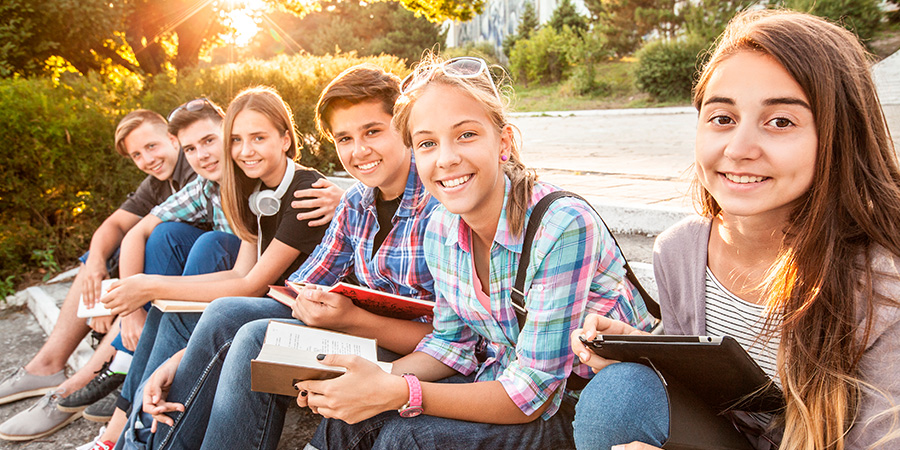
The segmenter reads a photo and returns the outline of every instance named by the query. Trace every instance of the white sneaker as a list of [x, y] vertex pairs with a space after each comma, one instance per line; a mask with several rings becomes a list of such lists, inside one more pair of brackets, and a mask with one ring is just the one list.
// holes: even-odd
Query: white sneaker
[[99, 431], [98, 435], [90, 442], [76, 448], [76, 450], [112, 450], [115, 445], [113, 442], [109, 441], [104, 442], [100, 440], [104, 433], [106, 429], [105, 425]]

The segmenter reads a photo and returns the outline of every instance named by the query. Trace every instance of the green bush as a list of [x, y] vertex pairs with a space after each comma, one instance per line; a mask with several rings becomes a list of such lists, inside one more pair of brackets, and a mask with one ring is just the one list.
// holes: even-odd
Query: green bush
[[0, 81], [0, 109], [4, 115], [4, 126], [0, 128], [0, 141], [5, 142], [0, 158], [0, 279], [7, 279], [29, 267], [34, 255], [45, 255], [38, 263], [46, 263], [48, 254], [58, 262], [70, 261], [85, 250], [93, 230], [125, 197], [143, 176], [131, 162], [117, 154], [113, 147], [113, 132], [118, 119], [134, 105], [133, 101], [112, 91], [95, 79], [76, 78], [65, 84], [55, 84], [49, 79], [11, 79]]
[[701, 40], [695, 39], [685, 40], [662, 40], [652, 41], [644, 45], [636, 54], [639, 61], [635, 71], [635, 82], [638, 89], [649, 94], [657, 100], [682, 100], [690, 98], [693, 81], [705, 57], [708, 44]]
[[865, 43], [872, 39], [881, 26], [881, 21], [884, 15], [879, 6], [880, 1], [874, 0], [784, 0], [770, 3], [769, 7], [783, 7], [823, 17], [835, 22], [854, 32]]
[[391, 56], [359, 58], [352, 53], [332, 56], [292, 55], [265, 61], [256, 60], [184, 72], [176, 76], [160, 75], [143, 83], [138, 78], [126, 78], [115, 83], [75, 75], [57, 82], [47, 79], [0, 79], [0, 105], [4, 126], [0, 128], [0, 139], [4, 144], [0, 161], [0, 281], [34, 268], [54, 269], [53, 263], [68, 264], [84, 251], [94, 230], [125, 198], [144, 176], [129, 160], [118, 155], [113, 148], [113, 135], [117, 121], [130, 110], [141, 107], [165, 114], [190, 98], [205, 96], [225, 106], [241, 89], [256, 85], [274, 86], [292, 107], [298, 130], [303, 142], [301, 162], [327, 173], [341, 165], [332, 147], [321, 142], [314, 126], [314, 108], [320, 92], [331, 79], [349, 66], [363, 62], [372, 62], [403, 77], [408, 71], [401, 60]]
[[565, 25], [560, 32], [551, 27], [544, 27], [532, 34], [530, 38], [518, 40], [515, 44], [510, 55], [510, 71], [517, 82], [524, 84], [557, 82], [568, 77], [579, 55], [575, 55], [582, 37]]

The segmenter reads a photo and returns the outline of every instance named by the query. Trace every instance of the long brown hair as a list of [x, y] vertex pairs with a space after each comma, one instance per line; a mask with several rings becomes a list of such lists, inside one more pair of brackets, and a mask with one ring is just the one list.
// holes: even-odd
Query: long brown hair
[[[893, 302], [874, 291], [873, 283], [881, 274], [874, 273], [869, 260], [878, 247], [894, 255], [900, 255], [900, 170], [869, 68], [868, 55], [853, 33], [808, 14], [772, 10], [748, 12], [735, 17], [721, 37], [695, 88], [693, 102], [699, 111], [707, 84], [719, 65], [737, 52], [752, 51], [769, 55], [779, 62], [798, 83], [811, 103], [818, 139], [813, 185], [790, 213], [778, 257], [770, 269], [764, 285], [770, 324], [781, 320], [778, 372], [783, 384], [786, 401], [784, 438], [781, 449], [844, 449], [844, 435], [856, 418], [861, 391], [858, 367], [872, 328], [874, 306], [880, 302]], [[722, 211], [712, 195], [695, 180], [695, 196], [702, 213], [711, 218]], [[865, 314], [866, 321], [859, 330], [860, 314]]]
[[241, 240], [255, 243], [257, 239], [257, 226], [256, 217], [249, 208], [248, 199], [259, 180], [248, 177], [236, 164], [231, 156], [232, 146], [231, 134], [236, 116], [244, 110], [252, 110], [265, 116], [282, 136], [287, 135], [290, 139], [290, 146], [286, 152], [287, 158], [294, 159], [297, 154], [297, 139], [293, 117], [290, 108], [273, 88], [260, 86], [246, 89], [239, 93], [229, 105], [225, 116], [223, 132], [225, 158], [224, 175], [221, 184], [221, 192], [223, 211], [232, 229]]
[[[429, 52], [416, 67], [413, 76], [429, 77], [423, 84], [438, 83], [457, 88], [480, 103], [498, 131], [502, 133], [504, 128], [509, 126], [515, 129], [509, 122], [504, 99], [492, 85], [488, 71], [482, 76], [466, 78], [447, 76], [439, 68], [446, 62], [441, 57]], [[535, 172], [525, 166], [521, 159], [517, 140], [514, 135], [511, 140], [511, 147], [508, 159], [502, 163], [502, 168], [511, 182], [507, 208], [507, 216], [510, 230], [515, 234], [522, 232], [526, 214], [535, 181], [537, 177]], [[408, 126], [409, 117], [413, 105], [425, 89], [419, 88], [400, 96], [394, 107], [393, 123], [400, 133], [406, 147], [412, 147], [411, 131]]]

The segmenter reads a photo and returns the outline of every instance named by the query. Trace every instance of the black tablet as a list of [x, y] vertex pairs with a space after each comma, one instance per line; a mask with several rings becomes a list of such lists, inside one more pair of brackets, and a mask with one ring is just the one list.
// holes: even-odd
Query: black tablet
[[779, 388], [763, 371], [737, 341], [730, 337], [658, 335], [601, 335], [592, 341], [582, 340], [588, 348], [604, 358], [645, 364], [654, 368], [665, 378], [672, 377], [712, 407], [721, 410], [733, 409], [752, 412], [773, 412], [783, 408], [783, 398]]

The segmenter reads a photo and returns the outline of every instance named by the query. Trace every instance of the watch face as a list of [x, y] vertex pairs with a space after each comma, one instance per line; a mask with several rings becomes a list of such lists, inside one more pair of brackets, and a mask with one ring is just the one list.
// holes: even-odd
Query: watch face
[[422, 407], [411, 406], [411, 407], [406, 408], [399, 412], [400, 416], [405, 418], [409, 418], [414, 417], [420, 415], [423, 411]]

